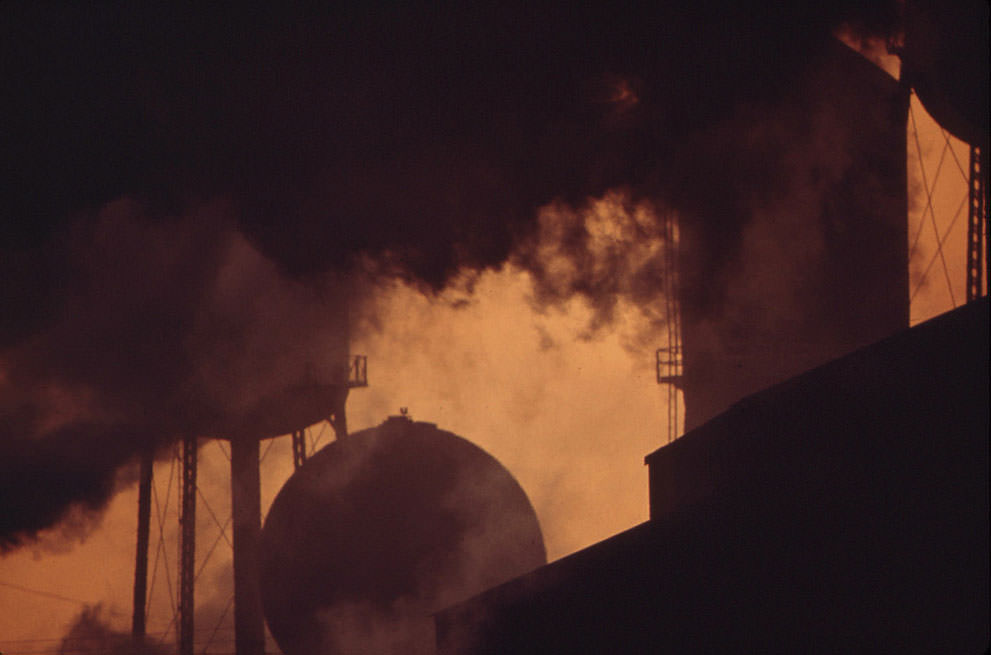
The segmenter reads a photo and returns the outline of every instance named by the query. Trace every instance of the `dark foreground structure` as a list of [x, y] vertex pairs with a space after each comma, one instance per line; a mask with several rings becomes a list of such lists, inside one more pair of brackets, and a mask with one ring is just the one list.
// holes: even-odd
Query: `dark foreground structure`
[[284, 485], [269, 511], [261, 535], [259, 552], [261, 597], [270, 631], [285, 655], [328, 655], [365, 653], [407, 655], [433, 655], [435, 639], [431, 614], [441, 608], [531, 571], [546, 563], [546, 554], [536, 514], [521, 486], [497, 460], [474, 444], [434, 425], [400, 416], [333, 442], [308, 459]]
[[844, 652], [982, 653], [989, 645], [988, 392], [988, 302], [985, 298], [745, 399], [677, 441], [649, 455], [651, 518], [648, 522], [437, 614], [438, 652], [447, 655], [470, 653]]

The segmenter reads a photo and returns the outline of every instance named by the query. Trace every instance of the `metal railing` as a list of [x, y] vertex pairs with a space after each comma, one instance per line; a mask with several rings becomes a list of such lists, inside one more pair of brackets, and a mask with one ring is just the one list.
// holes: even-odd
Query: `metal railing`
[[349, 358], [347, 382], [349, 388], [362, 387], [368, 386], [367, 369], [367, 356], [363, 355], [355, 355]]

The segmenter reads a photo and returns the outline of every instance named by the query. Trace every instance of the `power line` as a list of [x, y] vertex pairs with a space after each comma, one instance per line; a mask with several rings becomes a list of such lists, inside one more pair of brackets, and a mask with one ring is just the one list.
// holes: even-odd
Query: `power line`
[[[31, 638], [13, 639], [0, 639], [0, 644], [23, 644], [27, 645], [38, 644], [48, 642], [59, 642], [65, 639], [66, 635], [58, 637]], [[198, 633], [233, 632], [235, 628], [218, 626], [214, 628], [201, 628], [194, 631]], [[104, 636], [89, 636], [71, 637], [75, 641], [82, 641], [104, 639]], [[146, 637], [160, 637], [163, 631], [156, 631], [146, 635]], [[120, 636], [131, 637], [120, 632]]]
[[[84, 600], [24, 586], [8, 582], [0, 581], [0, 586], [2, 586], [45, 597], [71, 603], [85, 605], [95, 605], [93, 601]], [[115, 612], [115, 614], [123, 616], [121, 612]]]

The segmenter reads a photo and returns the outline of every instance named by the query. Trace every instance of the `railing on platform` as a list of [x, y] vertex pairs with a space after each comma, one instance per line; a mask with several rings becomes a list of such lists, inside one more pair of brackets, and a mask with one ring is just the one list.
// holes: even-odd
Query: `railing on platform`
[[350, 358], [348, 366], [348, 379], [347, 383], [349, 388], [362, 387], [368, 386], [367, 369], [367, 356], [363, 355], [355, 355]]

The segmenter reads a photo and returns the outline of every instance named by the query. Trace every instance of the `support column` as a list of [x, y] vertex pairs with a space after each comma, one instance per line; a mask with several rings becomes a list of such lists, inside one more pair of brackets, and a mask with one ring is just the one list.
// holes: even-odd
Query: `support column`
[[194, 641], [194, 621], [195, 541], [196, 520], [195, 516], [197, 485], [197, 438], [193, 436], [185, 436], [182, 441], [181, 527], [179, 585], [179, 655], [193, 655]]
[[146, 613], [147, 579], [151, 503], [151, 489], [154, 455], [154, 451], [150, 448], [142, 454], [140, 462], [137, 531], [137, 540], [135, 574], [133, 597], [132, 637], [135, 642], [140, 642], [144, 639], [146, 632]]
[[334, 430], [336, 440], [344, 440], [348, 435], [348, 431], [346, 415], [346, 402], [349, 390], [349, 386], [345, 385], [335, 399], [331, 415], [329, 418], [329, 422]]
[[250, 437], [231, 438], [234, 575], [235, 642], [237, 655], [264, 655], [264, 626], [258, 578], [258, 553], [260, 530], [260, 500], [259, 439]]
[[291, 436], [294, 466], [294, 470], [299, 470], [305, 462], [306, 456], [305, 429], [301, 429], [299, 430], [293, 431]]
[[966, 288], [968, 302], [984, 296], [984, 277], [987, 272], [989, 251], [987, 204], [988, 191], [987, 186], [988, 175], [985, 169], [987, 155], [980, 148], [972, 146], [970, 152], [969, 187], [969, 207], [968, 218]]

